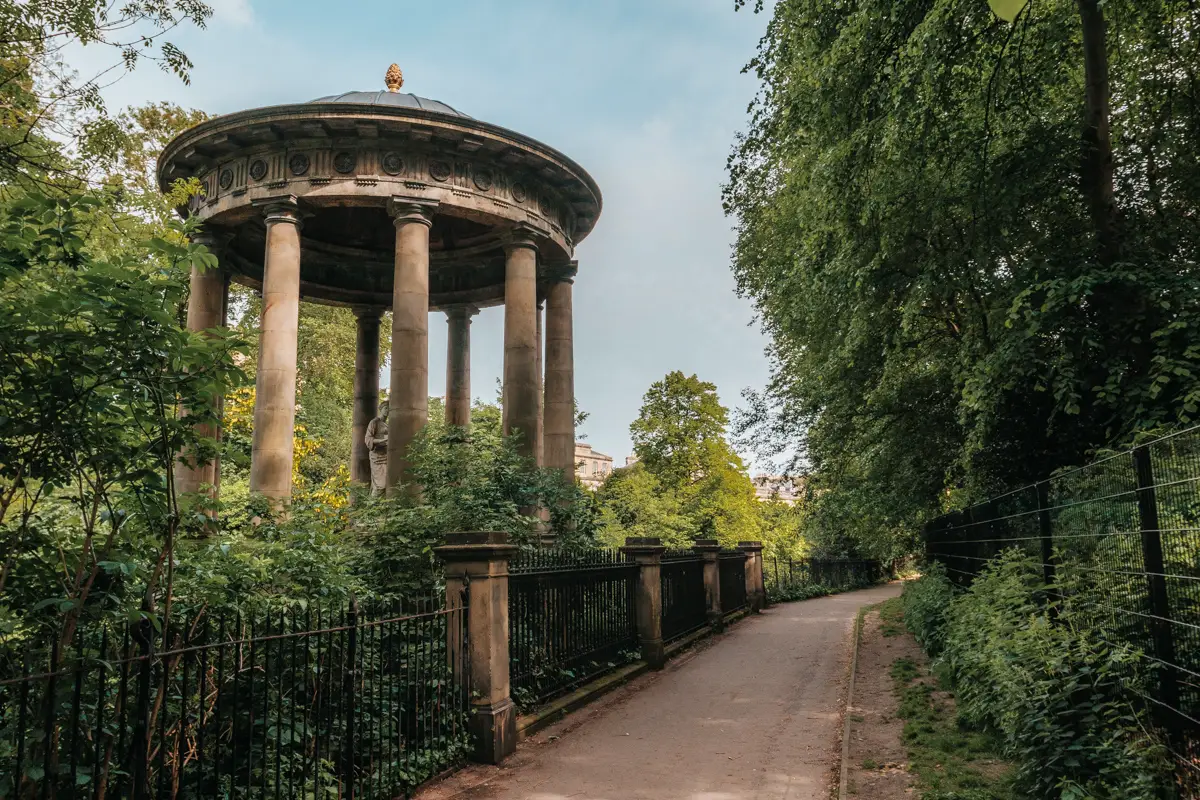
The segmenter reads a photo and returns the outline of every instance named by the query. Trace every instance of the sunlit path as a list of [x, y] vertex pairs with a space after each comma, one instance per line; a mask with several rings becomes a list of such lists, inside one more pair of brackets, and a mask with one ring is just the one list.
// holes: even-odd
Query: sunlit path
[[501, 768], [473, 767], [417, 796], [425, 800], [459, 797], [534, 800], [636, 800], [758, 800], [827, 798], [837, 761], [840, 698], [844, 688], [854, 618], [858, 608], [899, 594], [899, 584], [773, 607], [739, 623], [714, 642], [669, 664], [662, 673], [642, 679], [610, 699], [602, 699], [583, 725], [570, 718], [538, 735]]

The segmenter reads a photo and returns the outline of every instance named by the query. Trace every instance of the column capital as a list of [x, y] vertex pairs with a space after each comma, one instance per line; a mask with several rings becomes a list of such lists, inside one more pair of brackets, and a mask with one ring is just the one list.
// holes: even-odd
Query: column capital
[[510, 253], [515, 249], [526, 248], [538, 251], [539, 247], [538, 243], [542, 237], [542, 232], [536, 228], [526, 223], [519, 223], [504, 233], [503, 242], [506, 253]]
[[439, 205], [438, 201], [429, 199], [399, 196], [394, 196], [388, 199], [387, 206], [388, 214], [393, 217], [393, 223], [398, 226], [407, 223], [419, 223], [431, 227], [433, 215]]
[[439, 307], [441, 311], [447, 315], [448, 322], [457, 319], [466, 319], [469, 324], [470, 318], [480, 313], [480, 307], [467, 303], [461, 303], [459, 304], [450, 304]]
[[381, 307], [354, 306], [351, 310], [357, 319], [373, 319], [377, 320], [381, 318], [384, 313], [385, 309]]
[[709, 558], [716, 559], [720, 552], [721, 548], [717, 540], [713, 539], [702, 539], [693, 541], [692, 550], [700, 554], [707, 559]]
[[564, 264], [547, 266], [543, 269], [543, 273], [546, 280], [551, 283], [573, 283], [575, 277], [578, 271], [578, 260], [572, 260]]
[[748, 553], [760, 553], [763, 549], [763, 544], [759, 541], [739, 541], [737, 546], [739, 550]]
[[219, 229], [201, 229], [191, 236], [191, 241], [195, 244], [203, 245], [211, 252], [218, 255], [224, 252], [234, 237], [232, 232]]
[[262, 198], [252, 201], [252, 206], [261, 208], [264, 214], [267, 225], [278, 223], [288, 223], [296, 225], [298, 229], [302, 226], [302, 219], [296, 195], [288, 194]]

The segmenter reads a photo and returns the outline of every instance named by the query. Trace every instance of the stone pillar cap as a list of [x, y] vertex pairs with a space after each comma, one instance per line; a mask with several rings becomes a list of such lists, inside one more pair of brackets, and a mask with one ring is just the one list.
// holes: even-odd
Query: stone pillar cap
[[434, 548], [434, 552], [445, 561], [455, 561], [478, 560], [482, 557], [491, 558], [508, 558], [520, 549], [515, 545], [508, 543], [508, 537], [505, 532], [489, 531], [487, 532], [458, 532], [446, 534], [445, 544]]
[[627, 537], [625, 546], [621, 547], [620, 551], [624, 553], [639, 554], [652, 554], [665, 552], [666, 547], [661, 544], [661, 539], [657, 537]]
[[693, 550], [702, 551], [719, 551], [721, 548], [719, 542], [714, 539], [698, 539], [693, 542], [692, 547]]
[[750, 552], [757, 552], [762, 550], [764, 545], [759, 541], [738, 541], [738, 549]]

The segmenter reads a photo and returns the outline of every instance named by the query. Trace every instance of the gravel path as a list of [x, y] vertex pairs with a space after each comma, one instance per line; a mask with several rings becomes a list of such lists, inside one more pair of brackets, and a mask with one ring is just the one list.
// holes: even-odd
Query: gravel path
[[725, 634], [672, 661], [662, 672], [645, 676], [535, 736], [501, 767], [471, 767], [418, 795], [424, 800], [464, 797], [503, 800], [560, 800], [828, 800], [840, 756], [839, 732], [853, 621], [858, 608], [898, 595], [901, 586], [895, 584], [821, 599], [778, 605], [736, 624]]

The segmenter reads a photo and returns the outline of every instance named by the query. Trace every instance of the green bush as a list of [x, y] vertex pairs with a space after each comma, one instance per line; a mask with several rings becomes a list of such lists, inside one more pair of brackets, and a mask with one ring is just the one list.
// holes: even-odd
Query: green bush
[[954, 587], [947, 577], [945, 569], [941, 564], [935, 562], [928, 567], [920, 579], [907, 582], [903, 589], [904, 617], [907, 626], [926, 652], [933, 656], [939, 655], [944, 648], [947, 611], [954, 597]]
[[[949, 582], [937, 570], [905, 587], [906, 620], [930, 652], [940, 653], [940, 666], [949, 676], [957, 693], [959, 720], [967, 727], [995, 732], [1017, 764], [1016, 788], [1030, 798], [1152, 800], [1166, 795], [1170, 774], [1165, 748], [1147, 732], [1145, 709], [1131, 701], [1145, 691], [1140, 654], [1128, 648], [1115, 649], [1103, 643], [1091, 626], [1067, 604], [1054, 621], [1047, 611], [1039, 564], [1015, 549], [1001, 556], [986, 568], [969, 590], [954, 597]], [[1080, 606], [1087, 607], [1087, 599], [1076, 596]]]

